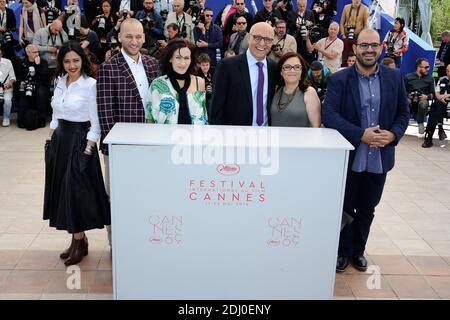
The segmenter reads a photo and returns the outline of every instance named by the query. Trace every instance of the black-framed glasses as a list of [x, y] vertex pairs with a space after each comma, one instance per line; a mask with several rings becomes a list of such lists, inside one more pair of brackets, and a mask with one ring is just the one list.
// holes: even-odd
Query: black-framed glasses
[[244, 25], [248, 23], [244, 22], [238, 22], [235, 24], [240, 25]]
[[236, 3], [236, 5], [245, 5], [245, 3]]
[[285, 71], [301, 71], [302, 69], [302, 68], [301, 64], [289, 65], [291, 64], [285, 64], [282, 66], [282, 70]]
[[360, 43], [356, 45], [361, 48], [363, 50], [368, 50], [369, 46], [374, 50], [376, 50], [381, 47], [381, 44], [379, 43]]
[[258, 43], [262, 40], [264, 40], [265, 44], [270, 44], [272, 43], [274, 39], [269, 37], [264, 37], [259, 35], [255, 35], [251, 34], [254, 40]]
[[215, 15], [211, 14], [205, 14], [205, 17], [212, 17]]
[[428, 65], [426, 66], [421, 66], [421, 68], [428, 69], [431, 67]]

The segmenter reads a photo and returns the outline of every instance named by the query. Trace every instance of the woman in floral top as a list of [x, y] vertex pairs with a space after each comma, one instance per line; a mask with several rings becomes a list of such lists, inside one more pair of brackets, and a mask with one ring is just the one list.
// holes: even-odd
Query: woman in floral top
[[195, 65], [194, 52], [195, 48], [185, 39], [175, 39], [169, 42], [161, 59], [161, 68], [164, 75], [153, 80], [150, 86], [146, 106], [146, 118], [148, 123], [175, 124], [207, 124], [207, 117], [205, 97], [205, 83], [202, 78], [192, 75]]

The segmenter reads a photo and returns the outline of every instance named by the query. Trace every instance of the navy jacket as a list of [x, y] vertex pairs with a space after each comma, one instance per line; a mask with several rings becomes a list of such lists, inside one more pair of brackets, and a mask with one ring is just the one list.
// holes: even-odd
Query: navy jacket
[[193, 31], [194, 35], [195, 42], [202, 40], [208, 43], [208, 47], [204, 48], [198, 48], [198, 54], [203, 53], [207, 53], [211, 60], [211, 65], [214, 66], [217, 64], [216, 53], [216, 49], [221, 49], [223, 40], [222, 30], [216, 24], [211, 23], [209, 30], [206, 31], [205, 36], [198, 27], [195, 27]]
[[[357, 73], [355, 66], [337, 72], [328, 78], [328, 87], [326, 96], [323, 104], [322, 119], [325, 127], [335, 129], [341, 133], [355, 148], [350, 154], [348, 168], [352, 167], [356, 149], [361, 142], [364, 130], [361, 126], [361, 106]], [[407, 96], [402, 75], [398, 69], [391, 69], [382, 65], [379, 65], [381, 99], [379, 121], [380, 129], [388, 130], [395, 134], [396, 138], [391, 144], [381, 148], [381, 153], [383, 172], [388, 172], [393, 168], [395, 160], [395, 152], [394, 148], [403, 135], [407, 128], [409, 123], [409, 113]]]

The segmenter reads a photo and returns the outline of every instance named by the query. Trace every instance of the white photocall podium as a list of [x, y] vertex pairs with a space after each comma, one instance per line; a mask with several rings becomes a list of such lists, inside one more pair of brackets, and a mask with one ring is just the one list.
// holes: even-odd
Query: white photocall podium
[[113, 285], [114, 299], [331, 299], [333, 295], [337, 252], [349, 151], [354, 147], [335, 130], [304, 128], [258, 128], [246, 127], [131, 124], [120, 123], [115, 125], [104, 141], [109, 144], [109, 155], [112, 213]]

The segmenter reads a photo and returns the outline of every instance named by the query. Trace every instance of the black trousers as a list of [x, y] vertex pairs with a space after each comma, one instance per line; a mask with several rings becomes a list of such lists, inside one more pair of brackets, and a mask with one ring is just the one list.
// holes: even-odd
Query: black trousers
[[48, 103], [49, 93], [49, 88], [45, 86], [39, 86], [35, 91], [31, 97], [25, 95], [25, 93], [21, 92], [19, 101], [18, 122], [19, 126], [24, 125], [22, 123], [25, 112], [28, 108], [32, 108], [37, 110], [41, 121], [45, 121], [46, 117], [46, 111]]
[[427, 124], [426, 132], [427, 131], [432, 136], [435, 130], [437, 124], [441, 123], [442, 125], [443, 121], [444, 116], [445, 118], [446, 108], [446, 104], [444, 104], [440, 102], [436, 102], [431, 106], [429, 118]]
[[375, 208], [381, 200], [382, 193], [386, 179], [386, 173], [382, 174], [377, 174], [365, 172], [357, 173], [349, 170], [347, 176], [346, 187], [344, 201], [344, 211], [351, 215], [354, 219], [352, 223], [346, 225], [340, 235], [338, 255], [349, 257], [353, 255], [361, 255], [364, 253], [370, 229], [374, 215]]

